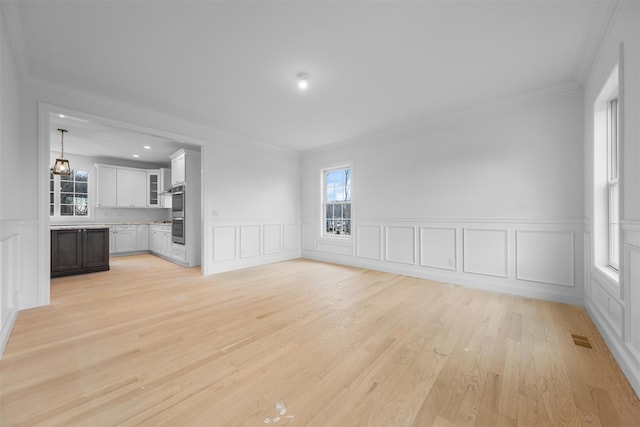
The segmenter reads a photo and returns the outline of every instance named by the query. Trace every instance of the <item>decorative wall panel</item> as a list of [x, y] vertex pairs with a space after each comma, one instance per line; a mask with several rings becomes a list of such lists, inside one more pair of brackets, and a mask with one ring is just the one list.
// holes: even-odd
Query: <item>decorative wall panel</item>
[[464, 229], [463, 234], [463, 258], [464, 272], [491, 276], [504, 277], [508, 276], [507, 268], [508, 264], [507, 257], [507, 230], [491, 229]]
[[420, 266], [429, 267], [451, 270], [456, 270], [456, 246], [456, 228], [442, 228], [420, 227]]
[[517, 231], [516, 238], [516, 271], [517, 279], [567, 286], [574, 286], [574, 234], [570, 232], [523, 231]]
[[407, 264], [415, 264], [415, 228], [407, 226], [388, 226], [386, 229], [386, 260], [388, 261]]

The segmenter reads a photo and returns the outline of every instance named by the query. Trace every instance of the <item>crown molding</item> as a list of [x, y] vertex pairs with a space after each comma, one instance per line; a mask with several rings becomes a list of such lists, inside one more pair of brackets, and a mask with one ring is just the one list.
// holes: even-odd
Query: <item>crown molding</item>
[[608, 18], [603, 26], [602, 24], [599, 32], [600, 36], [595, 48], [591, 49], [591, 51], [583, 53], [583, 58], [576, 74], [577, 81], [583, 84], [587, 81], [593, 68], [595, 62], [603, 48], [605, 43], [611, 32], [615, 22], [617, 19], [620, 12], [622, 2], [619, 0], [612, 0]]

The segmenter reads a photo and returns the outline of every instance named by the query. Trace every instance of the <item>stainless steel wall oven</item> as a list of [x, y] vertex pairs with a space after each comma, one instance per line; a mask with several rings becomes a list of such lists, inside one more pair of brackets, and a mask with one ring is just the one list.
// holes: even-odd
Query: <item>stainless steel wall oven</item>
[[172, 242], [175, 243], [185, 245], [185, 198], [186, 196], [185, 185], [178, 185], [173, 187], [171, 194], [172, 194]]

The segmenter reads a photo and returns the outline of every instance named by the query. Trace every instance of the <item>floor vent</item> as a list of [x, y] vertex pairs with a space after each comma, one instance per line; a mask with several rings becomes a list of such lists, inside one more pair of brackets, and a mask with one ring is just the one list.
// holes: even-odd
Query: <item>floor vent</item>
[[573, 341], [576, 346], [580, 346], [585, 347], [591, 349], [592, 347], [591, 343], [590, 343], [588, 338], [583, 336], [572, 334], [571, 334]]

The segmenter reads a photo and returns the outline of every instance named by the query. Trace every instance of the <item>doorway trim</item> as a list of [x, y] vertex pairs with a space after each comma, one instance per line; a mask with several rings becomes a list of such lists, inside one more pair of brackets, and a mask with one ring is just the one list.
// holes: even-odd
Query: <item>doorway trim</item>
[[[37, 111], [38, 121], [38, 154], [37, 158], [38, 172], [38, 201], [37, 205], [38, 213], [38, 296], [37, 300], [38, 306], [50, 305], [50, 222], [48, 196], [49, 192], [50, 146], [50, 114], [63, 114], [133, 131], [160, 136], [200, 147], [201, 153], [200, 160], [201, 176], [201, 210], [200, 214], [201, 230], [205, 229], [205, 219], [204, 212], [208, 211], [208, 199], [203, 195], [207, 194], [206, 172], [203, 166], [208, 151], [207, 142], [198, 139], [121, 120], [93, 114], [71, 108], [38, 101]], [[207, 259], [209, 255], [209, 246], [205, 240], [206, 233], [201, 233], [201, 260]], [[201, 275], [207, 275], [207, 263], [201, 262]]]

